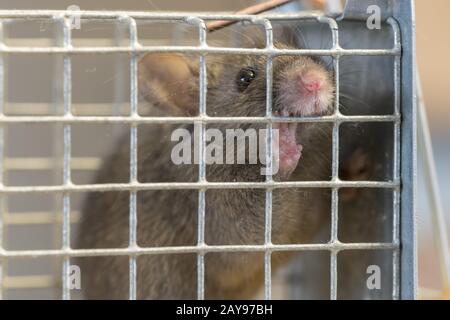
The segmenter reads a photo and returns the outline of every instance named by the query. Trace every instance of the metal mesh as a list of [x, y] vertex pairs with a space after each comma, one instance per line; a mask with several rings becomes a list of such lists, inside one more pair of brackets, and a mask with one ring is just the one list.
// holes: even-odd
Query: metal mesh
[[[393, 284], [392, 297], [398, 300], [400, 284], [400, 265], [399, 261], [400, 239], [399, 227], [400, 217], [400, 88], [401, 46], [399, 26], [393, 18], [387, 19], [394, 36], [394, 43], [391, 49], [344, 49], [340, 46], [338, 25], [335, 20], [317, 13], [306, 13], [256, 16], [211, 14], [120, 12], [76, 12], [85, 21], [109, 20], [127, 24], [130, 44], [117, 46], [72, 47], [70, 18], [73, 13], [60, 11], [0, 11], [0, 32], [2, 26], [1, 21], [8, 19], [49, 20], [57, 21], [62, 31], [62, 44], [55, 46], [26, 47], [10, 46], [0, 43], [0, 180], [7, 166], [32, 167], [44, 167], [53, 165], [44, 158], [13, 162], [3, 155], [4, 138], [3, 126], [10, 124], [58, 124], [63, 126], [63, 184], [47, 186], [7, 186], [0, 183], [0, 200], [5, 213], [4, 196], [20, 194], [62, 194], [62, 245], [60, 249], [42, 250], [6, 250], [0, 242], [0, 257], [3, 265], [11, 259], [45, 257], [59, 257], [63, 259], [62, 284], [62, 299], [70, 299], [71, 293], [68, 283], [70, 261], [72, 257], [113, 256], [129, 256], [129, 299], [136, 299], [136, 257], [142, 255], [189, 253], [197, 253], [197, 299], [204, 299], [205, 254], [212, 252], [263, 252], [265, 271], [264, 294], [266, 299], [271, 299], [271, 253], [281, 251], [328, 251], [330, 255], [330, 299], [337, 299], [337, 265], [338, 253], [345, 250], [391, 250], [393, 257]], [[274, 122], [320, 122], [333, 124], [332, 145], [332, 181], [299, 181], [275, 182], [270, 174], [265, 182], [207, 182], [206, 177], [205, 146], [205, 128], [208, 123], [265, 123], [270, 133]], [[339, 110], [339, 97], [340, 79], [336, 76], [335, 110], [332, 115], [306, 118], [281, 118], [272, 116], [272, 59], [282, 55], [297, 56], [332, 56], [335, 74], [339, 74], [340, 58], [344, 56], [394, 56], [394, 78], [395, 88], [394, 113], [390, 115], [374, 115], [356, 116], [344, 115]], [[200, 55], [200, 96], [198, 117], [145, 117], [138, 114], [138, 96], [137, 65], [139, 55], [147, 52], [167, 52], [196, 53]], [[266, 117], [209, 117], [206, 113], [206, 58], [207, 53], [264, 55], [267, 59], [267, 100]], [[199, 125], [199, 182], [185, 183], [139, 183], [137, 177], [137, 126], [141, 124], [157, 124], [162, 123], [194, 123]], [[63, 99], [64, 111], [62, 115], [11, 116], [4, 113], [4, 65], [3, 54], [18, 54], [22, 53], [49, 54], [63, 57]], [[80, 116], [72, 114], [71, 105], [72, 86], [71, 61], [75, 54], [129, 53], [130, 57], [130, 114], [120, 116]], [[137, 245], [137, 192], [144, 190], [168, 190], [189, 189], [198, 190], [198, 242], [196, 246], [158, 247], [143, 248]], [[206, 245], [205, 240], [205, 191], [212, 189], [233, 189], [255, 188], [266, 190], [265, 217], [265, 240], [263, 245]], [[128, 191], [130, 196], [129, 209], [129, 247], [106, 249], [72, 249], [70, 245], [71, 208], [71, 196], [75, 193], [96, 191]], [[325, 188], [331, 190], [331, 239], [327, 244], [273, 244], [271, 240], [272, 214], [272, 191], [278, 188]], [[98, 159], [78, 159], [71, 156], [72, 124], [122, 124], [130, 127], [130, 177], [128, 183], [88, 184], [72, 184], [71, 173], [73, 166], [81, 166], [91, 163], [88, 167], [99, 165]], [[392, 181], [342, 181], [339, 177], [339, 135], [340, 125], [349, 122], [355, 123], [372, 122], [394, 123], [393, 177]], [[382, 243], [342, 243], [338, 237], [338, 212], [339, 192], [340, 188], [375, 188], [393, 190], [393, 213], [392, 242]], [[332, 31], [332, 49], [282, 49], [274, 47], [272, 22], [280, 20], [312, 20], [325, 25]], [[266, 47], [261, 49], [210, 47], [206, 41], [207, 32], [205, 22], [211, 20], [230, 20], [262, 25], [265, 29]], [[164, 21], [194, 25], [198, 28], [199, 46], [144, 46], [139, 43], [136, 21]], [[4, 238], [1, 231], [10, 223], [23, 224], [45, 222], [52, 219], [44, 212], [10, 220], [3, 212], [0, 222], [0, 241]], [[272, 154], [271, 134], [268, 133], [266, 155], [270, 173]], [[45, 279], [34, 277], [28, 281], [45, 281]], [[2, 279], [6, 278], [6, 271], [4, 267]], [[3, 280], [1, 288], [6, 288]]]

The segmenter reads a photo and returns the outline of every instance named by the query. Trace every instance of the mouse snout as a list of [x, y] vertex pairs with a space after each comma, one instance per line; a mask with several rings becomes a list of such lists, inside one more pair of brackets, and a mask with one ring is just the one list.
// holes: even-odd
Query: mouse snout
[[309, 71], [305, 74], [299, 77], [300, 78], [298, 82], [299, 88], [299, 90], [303, 93], [319, 93], [322, 88], [325, 81], [324, 75], [322, 73], [312, 70], [313, 71]]
[[285, 78], [281, 79], [277, 94], [277, 100], [279, 104], [279, 109], [282, 113], [294, 115], [306, 116], [319, 115], [325, 113], [330, 107], [332, 103], [334, 91], [332, 81], [329, 74], [323, 67], [314, 64], [306, 67], [302, 66], [296, 66], [285, 69]]

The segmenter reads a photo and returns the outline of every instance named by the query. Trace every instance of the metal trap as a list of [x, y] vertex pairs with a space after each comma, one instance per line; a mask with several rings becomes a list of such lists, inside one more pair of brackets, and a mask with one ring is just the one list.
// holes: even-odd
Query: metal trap
[[[264, 252], [264, 298], [330, 298], [415, 299], [415, 268], [414, 204], [416, 141], [414, 21], [412, 1], [377, 1], [381, 14], [382, 27], [378, 30], [367, 29], [367, 1], [348, 1], [342, 15], [326, 16], [321, 12], [300, 11], [296, 5], [256, 16], [214, 13], [73, 11], [0, 11], [0, 196], [2, 211], [0, 223], [1, 293], [4, 298], [76, 298], [79, 294], [69, 287], [71, 263], [74, 258], [112, 256], [127, 257], [129, 266], [129, 298], [135, 300], [138, 284], [136, 280], [137, 260], [142, 255], [193, 253], [197, 255], [197, 298], [205, 299], [205, 255], [222, 252]], [[205, 129], [208, 123], [258, 122], [266, 124], [269, 132], [277, 119], [272, 116], [272, 60], [284, 55], [304, 55], [321, 57], [330, 63], [337, 74], [335, 112], [329, 116], [294, 119], [299, 123], [314, 122], [332, 124], [332, 164], [330, 181], [299, 181], [277, 182], [270, 178], [261, 183], [229, 182], [210, 182], [206, 180], [204, 147], [200, 147], [199, 182], [142, 183], [138, 181], [137, 168], [138, 126], [171, 123], [197, 123], [200, 127], [199, 146], [205, 146]], [[200, 90], [199, 115], [195, 117], [148, 117], [138, 100], [137, 65], [140, 57], [147, 52], [195, 53], [200, 55]], [[261, 117], [212, 117], [207, 113], [206, 58], [208, 54], [255, 54], [267, 57], [267, 113]], [[152, 190], [181, 189], [198, 191], [198, 242], [196, 246], [142, 247], [137, 246], [137, 192]], [[205, 243], [205, 195], [207, 190], [258, 188], [266, 192], [264, 244], [259, 245], [209, 245]], [[272, 193], [279, 188], [321, 188], [330, 191], [330, 232], [315, 243], [272, 244]], [[127, 248], [93, 249], [73, 248], [74, 235], [84, 197], [88, 192], [129, 192], [129, 244]], [[125, 131], [129, 136], [130, 151], [129, 182], [92, 184], [93, 173], [102, 166], [102, 157]], [[352, 225], [353, 216], [345, 214], [349, 209], [341, 201], [343, 190], [360, 189], [377, 201], [368, 211], [373, 219], [366, 227], [367, 237], [346, 240], [344, 231]], [[266, 46], [262, 48], [243, 47], [239, 39], [233, 38], [227, 43], [218, 38], [213, 45], [205, 24], [219, 20], [237, 21], [236, 28], [254, 26], [264, 34]], [[376, 159], [381, 165], [367, 180], [349, 181], [340, 176], [340, 164], [351, 151], [360, 148], [376, 148], [381, 157]], [[277, 28], [284, 25], [296, 26], [302, 31], [297, 41], [301, 49], [282, 49], [276, 47]], [[285, 251], [304, 253], [278, 278], [273, 277], [271, 266], [272, 256]], [[377, 264], [383, 271], [381, 290], [366, 288], [367, 268]], [[351, 262], [361, 265], [353, 276], [338, 272]], [[345, 70], [356, 69], [350, 84], [343, 79]], [[340, 292], [339, 287], [344, 283], [354, 289]], [[80, 19], [82, 28], [77, 30], [73, 18]], [[315, 268], [311, 261], [321, 261], [322, 268]], [[360, 220], [367, 219], [362, 205]], [[353, 97], [340, 95], [350, 89]], [[271, 159], [271, 148], [267, 148], [267, 157]], [[325, 285], [316, 284], [326, 278]], [[340, 105], [347, 99], [345, 109]]]

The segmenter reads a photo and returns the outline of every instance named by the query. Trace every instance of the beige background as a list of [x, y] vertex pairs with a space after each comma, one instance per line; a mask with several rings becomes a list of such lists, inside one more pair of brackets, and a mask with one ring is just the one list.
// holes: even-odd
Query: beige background
[[[450, 128], [449, 124], [450, 118], [450, 82], [449, 78], [450, 72], [450, 61], [449, 57], [450, 47], [449, 37], [447, 32], [448, 14], [450, 10], [450, 0], [435, 0], [431, 1], [421, 0], [416, 0], [417, 34], [417, 55], [422, 84], [426, 101], [433, 139], [442, 198], [448, 226], [450, 221], [450, 174], [449, 170], [450, 156]], [[432, 244], [433, 231], [430, 226], [429, 217], [426, 213], [426, 208], [423, 204], [419, 206], [419, 261], [420, 281], [421, 285], [434, 286], [439, 286], [439, 278], [437, 270], [437, 262], [434, 248]]]
[[449, 18], [448, 14], [450, 11], [450, 1], [446, 0], [435, 0], [431, 1], [421, 0], [416, 0], [417, 30], [417, 54], [424, 93], [428, 108], [429, 115], [432, 122], [433, 130], [439, 130], [446, 131], [447, 137], [450, 130], [449, 126], [450, 116], [450, 81], [449, 77], [450, 73], [450, 38], [447, 31]]

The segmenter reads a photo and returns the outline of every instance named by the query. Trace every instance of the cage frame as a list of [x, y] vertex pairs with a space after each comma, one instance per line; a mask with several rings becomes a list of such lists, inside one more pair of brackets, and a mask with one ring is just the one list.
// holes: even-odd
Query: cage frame
[[[330, 299], [337, 299], [337, 255], [339, 251], [362, 249], [367, 250], [384, 249], [393, 251], [393, 290], [392, 295], [394, 299], [416, 299], [415, 214], [416, 146], [416, 114], [414, 26], [414, 10], [412, 1], [379, 1], [383, 9], [383, 18], [394, 30], [394, 46], [390, 49], [342, 49], [339, 44], [337, 20], [367, 18], [364, 1], [348, 1], [342, 17], [328, 17], [316, 12], [303, 12], [292, 14], [265, 14], [257, 16], [208, 13], [111, 12], [89, 11], [76, 12], [77, 16], [88, 19], [119, 19], [129, 27], [130, 42], [128, 46], [100, 47], [73, 47], [71, 43], [71, 28], [69, 19], [75, 14], [69, 11], [54, 11], [0, 10], [0, 19], [54, 19], [60, 23], [63, 31], [61, 46], [41, 47], [9, 47], [0, 43], [0, 97], [4, 97], [4, 67], [2, 53], [14, 53], [55, 54], [64, 56], [64, 75], [63, 86], [64, 114], [60, 116], [6, 116], [3, 111], [3, 99], [0, 99], [0, 169], [3, 174], [3, 125], [13, 123], [61, 123], [64, 129], [63, 184], [55, 186], [17, 187], [0, 185], [0, 199], [3, 195], [26, 193], [58, 193], [63, 195], [62, 230], [62, 249], [6, 251], [0, 243], [0, 259], [63, 256], [62, 289], [62, 299], [71, 299], [68, 284], [70, 258], [113, 255], [129, 256], [129, 299], [136, 299], [136, 257], [143, 254], [184, 253], [196, 253], [198, 257], [197, 264], [197, 298], [204, 299], [204, 255], [208, 252], [265, 252], [265, 299], [271, 299], [271, 253], [278, 251], [326, 250], [331, 253], [330, 274], [331, 278]], [[221, 123], [241, 123], [246, 122], [265, 123], [271, 133], [273, 122], [322, 122], [333, 123], [333, 177], [332, 181], [274, 182], [269, 175], [268, 181], [259, 183], [207, 182], [205, 171], [205, 126], [208, 122]], [[339, 71], [339, 58], [346, 55], [386, 55], [395, 56], [395, 111], [393, 115], [347, 116], [339, 113], [339, 98], [336, 99], [336, 113], [330, 116], [303, 118], [274, 118], [271, 112], [272, 99], [271, 92], [272, 75], [271, 59], [279, 55], [324, 55], [333, 57], [335, 71]], [[137, 63], [139, 54], [148, 52], [194, 52], [200, 54], [200, 88], [199, 115], [195, 117], [172, 117], [156, 118], [139, 116], [138, 111]], [[206, 66], [205, 57], [207, 53], [257, 54], [267, 56], [267, 108], [265, 117], [208, 117], [206, 113]], [[121, 117], [95, 116], [74, 116], [71, 112], [71, 55], [93, 53], [103, 54], [113, 52], [131, 54], [130, 63], [131, 74], [130, 115]], [[199, 181], [191, 183], [139, 183], [137, 179], [137, 125], [151, 123], [196, 123], [200, 125], [199, 146], [200, 161], [199, 168]], [[71, 125], [77, 123], [120, 123], [130, 125], [130, 182], [121, 184], [76, 185], [71, 182]], [[195, 189], [199, 191], [198, 226], [198, 244], [194, 246], [147, 248], [138, 247], [136, 235], [137, 225], [136, 194], [139, 190]], [[111, 191], [126, 190], [130, 192], [129, 229], [129, 247], [121, 249], [70, 249], [70, 195], [75, 192], [90, 191]], [[263, 245], [207, 245], [204, 240], [205, 226], [205, 190], [225, 188], [257, 188], [266, 190], [265, 241]], [[271, 243], [271, 203], [272, 189], [281, 188], [328, 188], [332, 190], [332, 215], [331, 242], [324, 244], [306, 244], [276, 245]], [[345, 122], [389, 122], [395, 125], [394, 181], [341, 181], [338, 175], [339, 125]], [[342, 243], [337, 238], [338, 204], [338, 190], [343, 187], [362, 188], [386, 188], [394, 190], [394, 222], [392, 243]], [[318, 22], [328, 24], [333, 36], [333, 47], [329, 49], [278, 49], [273, 46], [273, 36], [270, 20], [298, 20], [314, 19]], [[266, 33], [266, 49], [219, 48], [207, 46], [205, 20], [241, 20], [263, 25]], [[199, 46], [143, 46], [139, 44], [135, 22], [142, 19], [176, 21], [191, 24], [199, 29]], [[337, 97], [339, 97], [339, 77], [336, 77]], [[270, 161], [272, 151], [270, 146], [267, 156]], [[0, 239], [3, 223], [0, 219]], [[269, 133], [267, 143], [271, 146]]]

